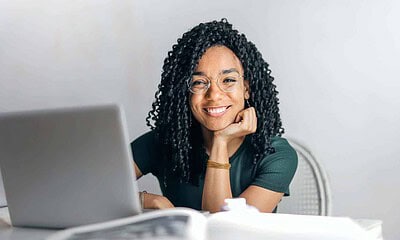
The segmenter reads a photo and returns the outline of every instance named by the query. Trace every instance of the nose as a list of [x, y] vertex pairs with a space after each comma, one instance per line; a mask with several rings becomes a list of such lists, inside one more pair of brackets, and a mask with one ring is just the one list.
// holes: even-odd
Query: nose
[[222, 97], [222, 93], [223, 95], [224, 93], [218, 86], [216, 81], [211, 81], [210, 84], [210, 86], [206, 93], [206, 99], [209, 100], [216, 100]]

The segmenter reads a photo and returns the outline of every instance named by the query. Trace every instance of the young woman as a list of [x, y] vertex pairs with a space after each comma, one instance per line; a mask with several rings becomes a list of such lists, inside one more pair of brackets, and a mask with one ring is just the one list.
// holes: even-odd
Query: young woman
[[213, 212], [220, 211], [226, 198], [241, 197], [245, 198], [248, 204], [256, 207], [262, 212], [273, 212], [283, 195], [289, 195], [289, 186], [297, 167], [297, 154], [282, 136], [283, 130], [279, 113], [277, 93], [268, 65], [254, 45], [228, 23], [226, 19], [200, 24], [183, 35], [172, 48], [164, 62], [163, 71], [153, 107], [146, 120], [152, 130], [138, 138], [131, 144], [137, 177], [150, 173], [154, 174], [159, 180], [163, 196], [142, 192], [143, 208], [165, 208], [177, 206], [186, 207]]

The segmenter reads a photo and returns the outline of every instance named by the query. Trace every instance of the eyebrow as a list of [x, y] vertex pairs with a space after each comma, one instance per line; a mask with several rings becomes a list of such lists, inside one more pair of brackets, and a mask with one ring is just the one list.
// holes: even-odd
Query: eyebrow
[[228, 74], [234, 72], [238, 73], [239, 75], [239, 71], [235, 68], [230, 68], [232, 69], [224, 70], [220, 73], [224, 74]]
[[[222, 74], [228, 74], [234, 72], [238, 73], [239, 75], [239, 71], [235, 68], [230, 68], [232, 69], [223, 70], [219, 73]], [[197, 71], [198, 72], [194, 72], [193, 75], [205, 76], [207, 75], [203, 72]]]
[[195, 72], [191, 75], [197, 75], [204, 76], [206, 75], [202, 72]]

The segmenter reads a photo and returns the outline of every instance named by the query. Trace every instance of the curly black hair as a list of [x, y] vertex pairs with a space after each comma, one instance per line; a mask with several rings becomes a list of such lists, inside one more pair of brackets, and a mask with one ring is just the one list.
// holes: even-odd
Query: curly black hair
[[267, 154], [274, 152], [271, 142], [272, 137], [279, 136], [284, 132], [280, 118], [276, 86], [273, 83], [274, 78], [271, 76], [269, 66], [264, 60], [254, 44], [247, 40], [246, 36], [233, 29], [231, 24], [225, 18], [220, 21], [214, 21], [200, 24], [184, 34], [172, 47], [164, 62], [161, 80], [155, 95], [155, 100], [152, 105], [152, 109], [146, 118], [147, 124], [155, 133], [160, 142], [163, 159], [164, 180], [167, 175], [173, 174], [181, 181], [188, 182], [197, 177], [204, 168], [198, 157], [204, 149], [199, 124], [192, 115], [189, 103], [190, 94], [188, 89], [187, 82], [191, 77], [201, 57], [208, 48], [218, 45], [224, 46], [232, 50], [241, 62], [244, 70], [244, 79], [249, 80], [250, 92], [249, 104], [255, 108], [257, 117], [257, 130], [251, 137], [251, 143], [254, 148], [254, 164]]

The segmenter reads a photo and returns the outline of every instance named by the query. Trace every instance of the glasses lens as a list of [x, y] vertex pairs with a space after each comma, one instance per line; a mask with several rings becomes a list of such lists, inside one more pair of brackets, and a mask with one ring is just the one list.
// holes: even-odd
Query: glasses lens
[[197, 94], [202, 93], [208, 89], [209, 81], [201, 77], [195, 76], [194, 76], [189, 83], [189, 90], [193, 93]]
[[238, 84], [240, 80], [240, 76], [235, 74], [230, 74], [232, 75], [223, 76], [223, 77], [219, 79], [218, 83], [221, 89], [226, 92], [231, 92], [235, 91], [235, 89]]
[[[223, 75], [217, 80], [217, 84], [222, 91], [227, 92], [234, 92], [239, 83], [241, 79], [241, 75], [234, 73], [232, 73], [227, 75]], [[202, 94], [206, 92], [210, 86], [210, 80], [203, 76], [193, 76], [189, 82], [188, 81], [188, 85], [190, 92], [197, 94]]]

